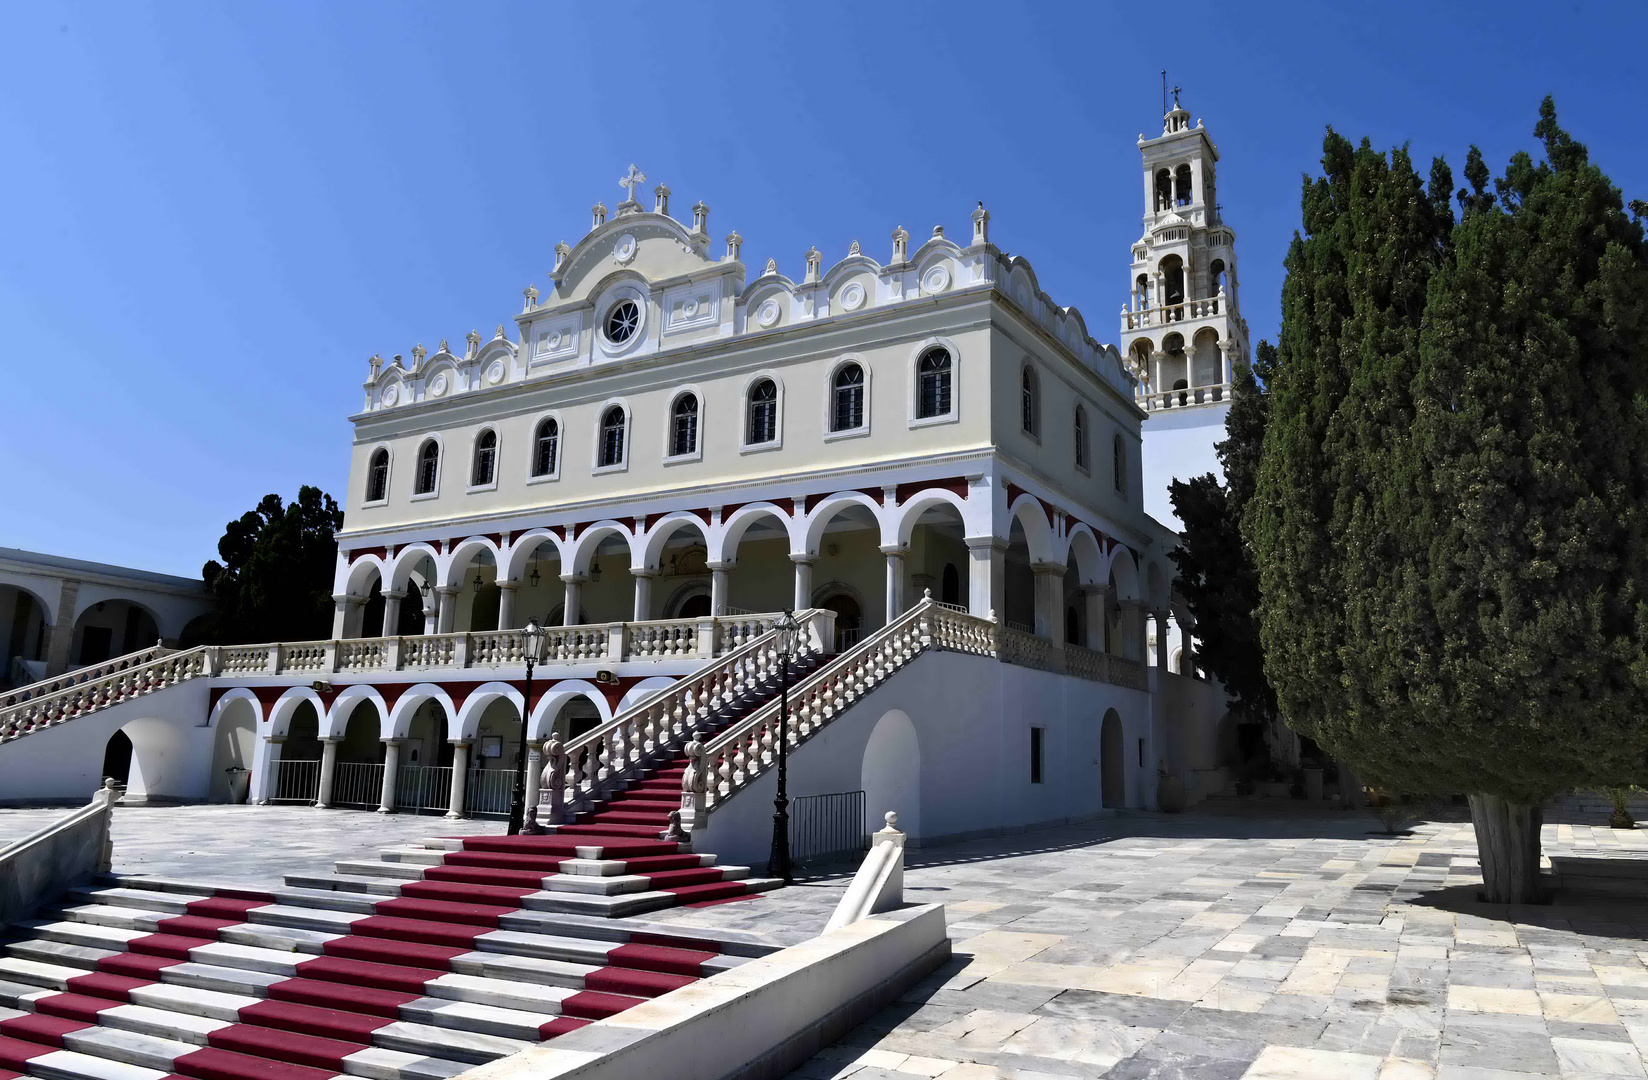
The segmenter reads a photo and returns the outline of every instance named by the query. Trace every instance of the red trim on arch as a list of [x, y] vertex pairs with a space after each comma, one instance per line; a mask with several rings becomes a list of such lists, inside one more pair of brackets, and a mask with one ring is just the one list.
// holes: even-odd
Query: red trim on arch
[[350, 565], [352, 565], [362, 557], [370, 555], [383, 559], [387, 558], [387, 553], [385, 547], [374, 547], [370, 548], [351, 549], [347, 554]]
[[908, 483], [898, 485], [895, 494], [896, 502], [901, 505], [922, 492], [936, 488], [950, 491], [965, 500], [969, 497], [969, 486], [963, 477], [951, 477], [937, 480]]
[[709, 515], [707, 510], [697, 509], [699, 510], [673, 511], [667, 511], [651, 514], [645, 518], [643, 529], [649, 532], [657, 522], [672, 514], [683, 512], [695, 518], [707, 532], [709, 525]]

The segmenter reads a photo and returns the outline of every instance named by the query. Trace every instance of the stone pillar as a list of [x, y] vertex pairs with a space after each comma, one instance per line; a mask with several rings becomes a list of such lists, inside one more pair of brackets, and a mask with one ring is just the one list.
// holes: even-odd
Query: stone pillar
[[631, 568], [633, 583], [633, 621], [644, 622], [652, 619], [652, 584], [659, 575], [659, 571], [651, 569], [637, 569]]
[[317, 797], [314, 805], [319, 808], [327, 808], [331, 807], [338, 748], [341, 741], [341, 737], [329, 737], [323, 740], [322, 748], [323, 752], [320, 764]]
[[1093, 651], [1104, 651], [1104, 628], [1106, 616], [1107, 585], [1083, 585], [1081, 589], [1084, 605], [1086, 628], [1086, 639], [1083, 646]]
[[75, 607], [81, 582], [66, 578], [61, 585], [56, 619], [52, 624], [45, 650], [45, 674], [48, 679], [64, 672], [69, 667], [75, 620]]
[[514, 629], [516, 597], [521, 583], [512, 581], [499, 581], [500, 597], [497, 628], [501, 630]]
[[383, 739], [385, 749], [383, 774], [378, 813], [386, 814], [394, 812], [396, 803], [396, 782], [402, 740], [396, 739]]
[[529, 738], [525, 779], [524, 821], [536, 821], [535, 812], [539, 802], [542, 785], [543, 755], [540, 742]]
[[1171, 643], [1169, 629], [1169, 611], [1157, 611], [1152, 613], [1156, 624], [1156, 665], [1159, 671], [1164, 674], [1170, 671], [1170, 657]]
[[892, 624], [903, 612], [905, 607], [904, 602], [905, 583], [904, 560], [908, 553], [908, 548], [896, 546], [887, 546], [880, 549], [886, 558], [886, 601], [885, 624]]
[[966, 542], [970, 556], [969, 573], [969, 601], [970, 613], [979, 617], [1003, 619], [1005, 615], [1005, 564], [1006, 542], [993, 537], [968, 538]]
[[1066, 568], [1063, 564], [1047, 563], [1034, 563], [1032, 567], [1034, 578], [1034, 623], [1036, 635], [1048, 639], [1060, 647], [1064, 644], [1063, 619], [1063, 596]]
[[467, 816], [465, 810], [468, 764], [470, 745], [469, 740], [452, 740], [453, 753], [452, 764], [452, 778], [450, 787], [449, 808], [445, 818], [456, 820]]
[[423, 634], [427, 636], [437, 634], [439, 613], [438, 597], [434, 589], [425, 590], [424, 599], [424, 625]]
[[1143, 601], [1134, 599], [1120, 601], [1123, 645], [1120, 655], [1144, 664], [1147, 660], [1146, 645], [1146, 623], [1147, 613]]
[[398, 632], [401, 606], [406, 594], [402, 591], [392, 591], [384, 593], [383, 623], [379, 630], [379, 636], [386, 637], [396, 636]]
[[581, 585], [587, 580], [583, 575], [569, 574], [561, 577], [565, 590], [563, 615], [563, 625], [569, 626], [576, 625], [581, 621]]
[[334, 616], [331, 637], [335, 640], [342, 639], [348, 636], [348, 626], [351, 597], [347, 594], [334, 594]]
[[727, 613], [729, 584], [729, 573], [734, 564], [729, 561], [712, 561], [707, 563], [712, 575], [711, 592], [711, 616], [723, 616]]
[[790, 558], [794, 566], [794, 587], [792, 607], [796, 611], [802, 611], [811, 607], [813, 568], [816, 562], [816, 557], [809, 554], [799, 554], [791, 553]]
[[1228, 341], [1222, 340], [1217, 343], [1220, 367], [1220, 380], [1228, 394], [1233, 384], [1233, 376]]
[[437, 631], [442, 634], [452, 633], [455, 624], [456, 610], [456, 598], [461, 588], [456, 585], [437, 586], [435, 591], [438, 596]]

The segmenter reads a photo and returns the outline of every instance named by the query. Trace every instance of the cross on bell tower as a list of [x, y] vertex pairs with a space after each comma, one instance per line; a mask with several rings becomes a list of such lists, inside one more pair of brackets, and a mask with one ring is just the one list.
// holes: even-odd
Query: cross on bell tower
[[619, 214], [638, 211], [641, 205], [635, 198], [635, 189], [646, 181], [646, 175], [639, 170], [635, 164], [631, 163], [625, 176], [621, 177], [618, 182], [619, 186], [626, 189], [626, 199], [616, 208]]
[[1163, 132], [1158, 138], [1139, 138], [1145, 203], [1142, 236], [1133, 244], [1129, 302], [1122, 308], [1120, 345], [1139, 384], [1138, 403], [1148, 411], [1228, 403], [1235, 369], [1249, 361], [1248, 329], [1240, 314], [1233, 229], [1224, 224], [1216, 193], [1217, 149], [1203, 126], [1182, 106], [1179, 86], [1169, 87], [1163, 70]]

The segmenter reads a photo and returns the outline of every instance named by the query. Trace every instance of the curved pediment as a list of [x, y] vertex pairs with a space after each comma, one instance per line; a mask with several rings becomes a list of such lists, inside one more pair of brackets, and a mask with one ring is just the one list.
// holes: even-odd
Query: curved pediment
[[546, 299], [546, 305], [588, 299], [619, 271], [627, 271], [649, 282], [676, 279], [720, 265], [707, 253], [707, 238], [690, 233], [682, 224], [665, 214], [639, 211], [612, 218], [587, 234], [556, 267], [553, 296]]

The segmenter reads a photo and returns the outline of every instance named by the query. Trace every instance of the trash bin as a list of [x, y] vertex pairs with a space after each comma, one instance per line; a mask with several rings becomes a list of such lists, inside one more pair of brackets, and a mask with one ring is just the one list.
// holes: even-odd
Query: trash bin
[[225, 769], [229, 777], [228, 784], [229, 801], [233, 804], [244, 804], [248, 801], [250, 782], [250, 770], [244, 767], [234, 766]]

